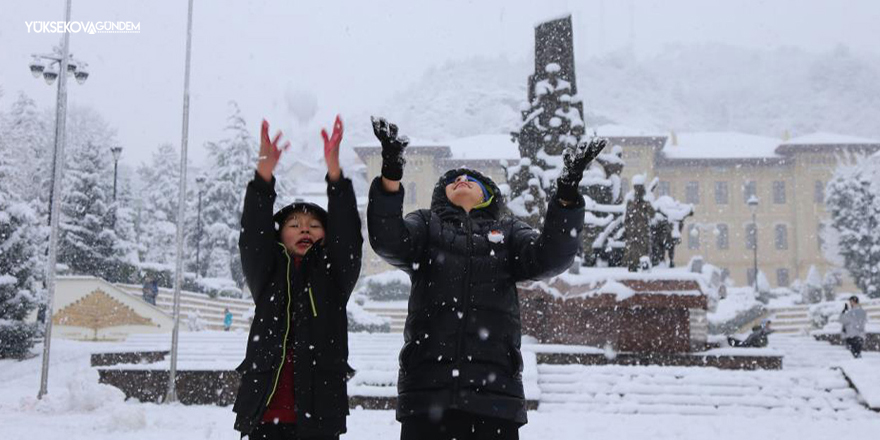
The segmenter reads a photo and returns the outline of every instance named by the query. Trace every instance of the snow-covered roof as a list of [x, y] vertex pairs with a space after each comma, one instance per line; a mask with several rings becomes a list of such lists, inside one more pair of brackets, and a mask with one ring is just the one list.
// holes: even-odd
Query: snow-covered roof
[[[426, 139], [416, 138], [411, 138], [408, 145], [411, 147], [440, 147], [447, 146], [447, 143]], [[373, 147], [377, 148], [381, 147], [380, 142], [376, 139], [366, 142], [357, 144], [357, 147]]]
[[826, 132], [818, 132], [790, 139], [781, 143], [785, 145], [834, 145], [873, 144], [880, 144], [880, 140], [853, 136], [839, 134]]
[[453, 159], [465, 159], [469, 160], [482, 159], [500, 160], [503, 159], [514, 159], [519, 158], [519, 154], [518, 144], [511, 141], [511, 136], [508, 134], [494, 134], [490, 135], [480, 135], [449, 140], [446, 144], [450, 148]]
[[[625, 137], [629, 136], [633, 137], [638, 136], [646, 136], [657, 137], [668, 136], [668, 133], [664, 133], [654, 130], [650, 130], [614, 124], [606, 124], [595, 127], [596, 134], [601, 137]], [[592, 134], [592, 130], [588, 127], [587, 134]]]
[[690, 133], [679, 133], [668, 137], [662, 151], [667, 158], [672, 159], [744, 159], [775, 158], [779, 157], [774, 150], [781, 144], [780, 139], [735, 132], [692, 132]]

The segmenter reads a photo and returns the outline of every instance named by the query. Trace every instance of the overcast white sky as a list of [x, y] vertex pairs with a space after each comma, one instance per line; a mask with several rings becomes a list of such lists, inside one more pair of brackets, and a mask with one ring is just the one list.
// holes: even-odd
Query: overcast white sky
[[[318, 119], [329, 125], [335, 112], [347, 113], [377, 107], [429, 68], [451, 59], [500, 55], [514, 59], [531, 57], [534, 23], [571, 12], [574, 16], [576, 56], [580, 59], [624, 47], [632, 41], [637, 55], [646, 56], [674, 43], [719, 42], [751, 48], [793, 46], [812, 51], [823, 51], [842, 43], [857, 52], [879, 53], [880, 1], [756, 0], [728, 1], [699, 0], [465, 1], [373, 0], [367, 1], [195, 0], [193, 47], [190, 156], [197, 164], [204, 158], [203, 141], [217, 139], [228, 113], [227, 100], [238, 100], [253, 132], [263, 116], [283, 130], [296, 126], [284, 95], [305, 89], [318, 97]], [[74, 0], [72, 21], [140, 21], [141, 34], [74, 34], [71, 38], [71, 53], [89, 63], [92, 74], [85, 86], [70, 84], [70, 103], [93, 105], [118, 131], [119, 139], [126, 148], [122, 160], [132, 165], [148, 159], [158, 142], [180, 143], [186, 14], [186, 0]], [[27, 68], [31, 53], [49, 51], [60, 35], [28, 33], [25, 21], [63, 20], [64, 0], [5, 1], [0, 13], [0, 87], [5, 92], [0, 104], [5, 110], [21, 89], [44, 107], [54, 107], [55, 88], [33, 78]]]

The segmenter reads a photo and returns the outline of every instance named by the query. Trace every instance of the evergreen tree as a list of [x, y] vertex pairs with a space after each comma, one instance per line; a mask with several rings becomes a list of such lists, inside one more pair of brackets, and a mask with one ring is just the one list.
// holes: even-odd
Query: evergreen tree
[[880, 298], [880, 156], [875, 155], [867, 160], [857, 160], [855, 165], [839, 167], [826, 189], [826, 205], [832, 215], [830, 226], [838, 232], [839, 252], [844, 260], [844, 266], [860, 289], [871, 298]]
[[61, 206], [59, 254], [59, 262], [66, 264], [73, 274], [90, 275], [108, 278], [112, 274], [117, 263], [114, 250], [117, 239], [114, 229], [114, 219], [112, 209], [112, 168], [109, 162], [109, 147], [115, 144], [114, 135], [100, 116], [91, 109], [77, 109], [70, 113], [68, 124], [68, 138]]
[[15, 192], [13, 183], [15, 175], [10, 144], [4, 142], [0, 147], [0, 182], [11, 184], [0, 192], [0, 358], [14, 357], [19, 358], [26, 356], [33, 344], [34, 337], [38, 332], [37, 324], [26, 322], [26, 318], [39, 301], [39, 292], [37, 283], [38, 263], [36, 256], [39, 251], [35, 225], [38, 220], [32, 208]]
[[173, 145], [163, 143], [153, 155], [150, 165], [143, 165], [137, 170], [142, 181], [146, 183], [142, 191], [142, 208], [139, 241], [143, 250], [141, 257], [141, 261], [173, 267], [176, 256], [176, 249], [177, 213], [179, 186], [179, 156]]
[[209, 173], [206, 180], [203, 195], [202, 217], [203, 221], [203, 250], [204, 266], [208, 277], [233, 278], [240, 287], [244, 283], [237, 243], [240, 226], [240, 218], [246, 185], [254, 176], [255, 153], [257, 149], [253, 136], [249, 133], [239, 108], [235, 102], [231, 102], [232, 112], [227, 121], [226, 131], [227, 136], [219, 142], [209, 142], [207, 146], [209, 153]]

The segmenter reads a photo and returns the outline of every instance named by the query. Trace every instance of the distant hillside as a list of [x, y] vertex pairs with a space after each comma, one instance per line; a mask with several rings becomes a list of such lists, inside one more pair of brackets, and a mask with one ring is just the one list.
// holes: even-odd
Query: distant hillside
[[[578, 62], [578, 88], [585, 105], [587, 123], [595, 125], [611, 123], [658, 131], [738, 131], [769, 136], [781, 136], [786, 130], [793, 136], [821, 130], [880, 139], [880, 59], [852, 53], [845, 48], [819, 54], [793, 49], [758, 51], [714, 44], [698, 46], [671, 47], [657, 56], [637, 60], [623, 52]], [[445, 63], [428, 71], [418, 80], [384, 104], [378, 113], [398, 122], [404, 132], [412, 136], [437, 140], [481, 134], [509, 132], [519, 121], [519, 104], [525, 98], [527, 77], [532, 68], [532, 61], [511, 61], [501, 58], [478, 58]], [[365, 124], [351, 133], [354, 142], [372, 138]]]

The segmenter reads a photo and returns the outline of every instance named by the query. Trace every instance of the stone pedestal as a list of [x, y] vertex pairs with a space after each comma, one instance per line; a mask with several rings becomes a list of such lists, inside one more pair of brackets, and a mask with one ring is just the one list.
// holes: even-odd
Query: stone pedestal
[[705, 349], [708, 329], [706, 321], [707, 297], [703, 294], [699, 282], [694, 279], [647, 279], [640, 274], [632, 279], [623, 276], [582, 284], [570, 284], [558, 278], [549, 283], [537, 283], [519, 286], [523, 334], [534, 336], [543, 344], [559, 344], [601, 347], [611, 346], [615, 352], [646, 353], [683, 353]]

